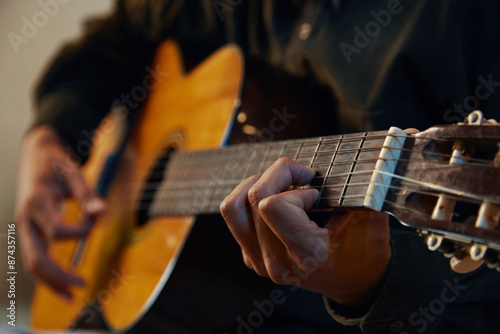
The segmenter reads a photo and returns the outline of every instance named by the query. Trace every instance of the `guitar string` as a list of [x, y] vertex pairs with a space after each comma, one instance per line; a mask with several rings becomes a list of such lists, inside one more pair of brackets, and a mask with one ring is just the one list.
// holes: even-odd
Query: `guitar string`
[[[144, 206], [149, 206], [149, 202], [145, 199], [144, 198], [141, 202], [140, 209], [143, 210], [145, 209]], [[175, 196], [178, 198], [192, 197], [192, 193], [188, 192], [189, 191], [184, 190], [184, 196]], [[373, 170], [367, 170], [369, 171], [356, 172], [350, 173], [353, 174], [369, 174], [373, 173]], [[326, 185], [325, 188], [338, 187], [344, 186], [339, 184], [337, 184], [339, 185]], [[349, 173], [342, 173], [344, 174], [335, 175], [340, 177], [349, 175], [347, 174]], [[417, 180], [409, 179], [407, 179], [407, 181], [412, 182], [418, 182]], [[418, 189], [413, 192], [418, 192], [423, 193], [420, 189]], [[226, 190], [225, 194], [230, 194], [228, 193], [233, 189], [229, 189], [229, 192], [227, 191]], [[477, 198], [475, 199], [479, 201], [484, 200], [481, 198]], [[313, 187], [321, 188], [321, 186], [310, 186]], [[236, 182], [235, 180], [234, 185], [238, 184], [237, 180]], [[392, 174], [393, 175], [397, 177], [398, 177], [398, 175]], [[175, 200], [171, 198], [170, 201], [171, 201]], [[462, 194], [462, 197], [457, 197], [460, 198], [464, 197]], [[172, 189], [171, 192], [176, 189]], [[359, 182], [357, 185], [359, 186]], [[369, 184], [368, 182], [367, 185]]]
[[[480, 202], [487, 200], [495, 204], [500, 204], [500, 198], [483, 197], [470, 193], [465, 192], [450, 188], [441, 186], [437, 184], [415, 180], [410, 178], [402, 177], [398, 175], [391, 173], [381, 172], [381, 173], [395, 177], [400, 178], [408, 182], [413, 183], [416, 185], [424, 186], [431, 189], [439, 190], [443, 192], [446, 191], [451, 198], [455, 198], [458, 200], [462, 200], [465, 198], [471, 199], [476, 202]], [[419, 188], [406, 187], [406, 188], [390, 185], [379, 185], [391, 189], [405, 189], [415, 193], [427, 195], [438, 196], [439, 194], [426, 191], [422, 190]], [[340, 198], [349, 198], [364, 197], [367, 195], [354, 195], [330, 196], [331, 197], [325, 196], [321, 197], [320, 199], [327, 200], [340, 200]], [[165, 204], [171, 206], [175, 203], [173, 201]], [[179, 197], [175, 199], [178, 201], [182, 200], [184, 203], [184, 199]], [[147, 210], [141, 205], [138, 210]], [[366, 185], [368, 185], [373, 182], [366, 182]], [[220, 203], [221, 199], [215, 199]], [[213, 202], [210, 206], [216, 205]], [[320, 185], [315, 187], [320, 188]], [[314, 186], [310, 187], [314, 189]]]
[[[422, 190], [423, 189], [406, 185], [405, 187], [392, 185], [378, 184], [379, 186], [395, 190], [403, 190], [415, 193], [434, 197], [438, 197], [440, 193]], [[500, 197], [496, 201], [490, 197], [481, 198], [481, 199], [476, 198], [465, 195], [447, 194], [447, 198], [458, 200], [462, 200], [465, 198], [472, 200], [476, 203], [480, 203], [486, 199], [491, 202], [496, 204], [500, 204]], [[330, 196], [320, 195], [318, 201], [325, 200], [333, 201], [332, 200], [338, 201], [342, 198], [362, 198], [366, 197], [366, 193], [361, 195], [342, 195]], [[360, 182], [353, 185], [355, 186], [368, 186], [374, 182]], [[319, 189], [323, 188], [322, 186], [309, 186], [304, 189]], [[176, 197], [176, 201], [185, 201], [185, 197], [180, 196]], [[344, 185], [333, 185], [329, 186], [325, 186], [324, 188], [329, 188], [341, 187]], [[220, 203], [220, 194], [219, 197], [215, 199]], [[297, 187], [293, 189], [300, 189], [303, 187]], [[192, 198], [192, 196], [187, 196], [188, 198]]]
[[[359, 151], [362, 153], [372, 151], [374, 152], [379, 151], [384, 148], [391, 150], [396, 150], [408, 152], [414, 152], [414, 150], [405, 148], [398, 148], [383, 146], [366, 147], [359, 149], [355, 148], [332, 150], [305, 151], [301, 151], [298, 157], [303, 158], [309, 158], [313, 156], [305, 156], [308, 154], [314, 155], [337, 154], [355, 153]], [[196, 155], [206, 153], [213, 152], [215, 153], [225, 151], [225, 148], [220, 150], [207, 151], [199, 152], [186, 152], [172, 153], [175, 154], [180, 154], [184, 157], [181, 158], [189, 158], [190, 154], [196, 157]], [[436, 152], [429, 152], [426, 154], [430, 157], [436, 157], [447, 158], [448, 160], [452, 158], [452, 154]], [[494, 161], [472, 157], [468, 159], [468, 163], [474, 162], [481, 163], [488, 165], [492, 165]], [[277, 151], [281, 147], [276, 147]], [[160, 161], [163, 159], [169, 159], [167, 158], [160, 159]], [[366, 138], [370, 140], [370, 137]], [[194, 161], [195, 164], [198, 161]]]
[[[339, 149], [341, 150], [315, 151], [301, 152], [298, 156], [297, 160], [304, 159], [304, 160], [312, 158], [314, 155], [337, 154], [354, 153], [358, 152], [358, 149]], [[472, 157], [461, 165], [485, 166], [494, 165], [494, 162], [490, 160], [476, 158]], [[360, 153], [365, 153], [371, 151], [375, 152], [385, 148], [393, 150], [412, 152], [412, 149], [391, 148], [383, 146], [378, 147], [363, 148], [359, 149]], [[451, 159], [452, 155], [441, 153], [433, 152], [428, 154], [429, 158], [434, 157], [439, 157]], [[195, 155], [200, 152], [189, 152], [183, 153], [181, 152], [182, 157], [179, 158], [189, 159], [189, 155]], [[191, 159], [191, 161], [186, 163], [186, 165], [196, 165], [200, 163], [199, 159]], [[353, 162], [355, 160], [351, 160], [347, 161], [334, 161], [333, 164], [348, 164]], [[283, 156], [277, 156], [270, 160], [274, 161]], [[226, 159], [227, 163], [234, 161], [232, 159]], [[398, 159], [402, 161], [411, 161], [408, 159]], [[170, 158], [165, 158], [158, 160], [161, 161], [167, 160]], [[154, 171], [158, 170], [162, 171], [165, 169], [151, 169]], [[244, 163], [248, 165], [249, 161]], [[196, 157], [194, 158], [201, 158], [200, 156]], [[419, 159], [414, 161], [420, 161]]]
[[[159, 184], [166, 184], [165, 190], [175, 190], [174, 184], [182, 184], [181, 188], [186, 188], [186, 184], [200, 182], [195, 179], [196, 174], [204, 176], [208, 174], [205, 169], [200, 168], [198, 173], [192, 171], [189, 175], [191, 181], [187, 181], [173, 180], [148, 182], [143, 188], [143, 193], [152, 193], [161, 189], [157, 188]], [[370, 159], [363, 159], [347, 161], [319, 162], [313, 163], [312, 168], [328, 168], [329, 166], [342, 165], [350, 165], [354, 162], [359, 164], [360, 163], [375, 162], [379, 160], [379, 158], [374, 158]], [[326, 177], [330, 178], [346, 176], [349, 174], [343, 173], [331, 174], [324, 176], [318, 176], [313, 179], [322, 179]], [[384, 161], [388, 161], [407, 162], [412, 161], [416, 162], [426, 160], [422, 158], [423, 159], [384, 159]], [[218, 180], [218, 184], [236, 183], [237, 184], [243, 181], [244, 179], [236, 180], [222, 181]], [[465, 163], [459, 165], [460, 167], [464, 166], [476, 166], [475, 164]], [[152, 175], [149, 177], [159, 177], [164, 175], [164, 169], [161, 170], [161, 175]], [[443, 166], [451, 166], [447, 163], [439, 163]]]
[[[391, 185], [380, 184], [378, 185], [389, 189], [400, 190], [404, 190], [420, 194], [430, 196], [437, 197], [441, 194], [437, 193], [423, 190], [421, 188], [417, 188], [409, 186], [404, 187]], [[320, 195], [319, 200], [338, 200], [342, 198], [366, 197], [366, 193], [362, 195], [350, 195], [332, 196], [328, 196]], [[338, 185], [320, 186], [294, 187], [293, 190], [302, 189], [329, 189], [343, 187], [343, 185]], [[349, 184], [350, 187], [355, 186], [368, 186], [374, 182], [360, 182], [353, 184]], [[448, 194], [447, 197], [458, 200], [463, 199], [463, 196], [460, 196], [452, 194]], [[185, 196], [179, 196], [175, 199], [183, 201]], [[190, 198], [193, 196], [188, 196], [186, 197]]]
[[[221, 152], [228, 152], [232, 150], [240, 150], [246, 146], [255, 148], [268, 145], [268, 146], [275, 145], [277, 146], [283, 144], [297, 143], [300, 141], [298, 140], [284, 142], [280, 141], [275, 142], [239, 144], [217, 149], [191, 152], [189, 151], [180, 151], [172, 153], [173, 155], [180, 154], [185, 158], [191, 155], [198, 155]], [[365, 138], [368, 142], [373, 139], [381, 139], [385, 138], [390, 135], [380, 135], [381, 136], [372, 136], [364, 137], [360, 136], [356, 137], [340, 138], [328, 138], [322, 139], [322, 144], [329, 142], [335, 143], [342, 139], [342, 142], [355, 141]], [[410, 135], [406, 136], [400, 135], [391, 135], [393, 137], [399, 137], [419, 139], [427, 139], [435, 141], [450, 142], [455, 142], [455, 140], [447, 139], [440, 139], [421, 137], [415, 137]], [[316, 152], [321, 154], [325, 153], [340, 153], [357, 152], [356, 148], [351, 149], [344, 149], [324, 151], [320, 150]], [[430, 152], [428, 156], [436, 156], [449, 159], [453, 156], [451, 154], [435, 152]], [[470, 158], [469, 163], [473, 161], [480, 163], [492, 164], [492, 161], [484, 159], [474, 158]], [[362, 148], [360, 152], [373, 151], [384, 148], [384, 146], [374, 147]], [[318, 144], [318, 139], [310, 138], [303, 141], [310, 140], [312, 145]], [[299, 156], [306, 154], [314, 154], [316, 151], [306, 151], [304, 152], [300, 152]], [[408, 151], [412, 151], [414, 150], [402, 148], [397, 150]], [[159, 162], [170, 158], [163, 158], [155, 160]], [[142, 169], [145, 166], [137, 165], [134, 167]], [[152, 164], [144, 163], [149, 166]], [[251, 152], [257, 152], [255, 149]], [[391, 149], [398, 149], [396, 148], [388, 148]], [[280, 147], [276, 147], [278, 150]]]

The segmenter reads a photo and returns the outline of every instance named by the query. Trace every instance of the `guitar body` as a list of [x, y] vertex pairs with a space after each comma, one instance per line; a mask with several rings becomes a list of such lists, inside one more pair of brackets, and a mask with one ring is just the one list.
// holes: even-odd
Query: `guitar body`
[[[130, 327], [148, 310], [165, 283], [193, 223], [193, 217], [187, 216], [154, 218], [138, 227], [137, 214], [140, 208], [145, 183], [150, 176], [150, 170], [165, 150], [196, 150], [219, 147], [228, 131], [240, 91], [243, 74], [243, 63], [239, 49], [229, 46], [220, 50], [187, 75], [183, 74], [181, 57], [176, 44], [167, 41], [158, 49], [154, 67], [157, 72], [168, 73], [165, 78], [158, 80], [158, 84], [148, 98], [120, 162], [120, 166], [107, 197], [109, 211], [98, 219], [89, 236], [81, 263], [73, 270], [86, 281], [86, 287], [73, 290], [74, 298], [71, 302], [65, 301], [42, 284], [37, 285], [32, 303], [32, 327], [39, 330], [67, 329], [81, 317], [90, 318], [96, 315], [91, 313], [101, 309], [105, 320], [112, 329], [119, 331]], [[96, 133], [106, 135], [94, 144], [92, 155], [83, 170], [89, 185], [95, 186], [108, 156], [111, 152], [110, 147], [123, 132], [119, 114], [112, 113]], [[69, 270], [76, 247], [77, 240], [54, 242], [50, 247], [50, 255], [64, 268]], [[67, 202], [64, 214], [66, 221], [78, 222], [81, 215], [75, 203]], [[97, 302], [99, 306], [89, 311], [90, 302]]]

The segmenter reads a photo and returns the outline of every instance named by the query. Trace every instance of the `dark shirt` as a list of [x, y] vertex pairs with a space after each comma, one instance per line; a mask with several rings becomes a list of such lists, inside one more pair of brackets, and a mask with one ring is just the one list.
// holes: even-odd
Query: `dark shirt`
[[[109, 17], [92, 21], [81, 39], [64, 47], [47, 71], [36, 92], [37, 112], [35, 124], [51, 123], [84, 161], [86, 153], [77, 151], [78, 143], [89, 141], [85, 134], [95, 128], [116, 101], [133, 106], [121, 96], [141, 82], [160, 42], [171, 37], [177, 40], [183, 51], [187, 68], [191, 68], [227, 42], [237, 43], [248, 58], [254, 57], [294, 77], [307, 79], [325, 88], [334, 102], [328, 110], [339, 120], [334, 131], [345, 132], [386, 129], [392, 126], [424, 129], [432, 125], [460, 121], [472, 110], [481, 109], [487, 117], [500, 119], [500, 42], [500, 3], [496, 1], [393, 0], [375, 1], [280, 0], [270, 1], [125, 1], [117, 2], [116, 11]], [[223, 226], [216, 228], [208, 232], [197, 227], [191, 236], [192, 242], [183, 253], [179, 265], [153, 309], [158, 316], [145, 320], [143, 326], [161, 327], [163, 332], [180, 333], [237, 333], [270, 333], [355, 333], [357, 328], [340, 326], [327, 314], [320, 295], [287, 287], [276, 287], [267, 280], [256, 277], [242, 265], [237, 246]], [[497, 272], [484, 268], [467, 275], [454, 274], [441, 254], [430, 253], [412, 231], [401, 230], [394, 225], [391, 238], [393, 256], [387, 278], [378, 298], [360, 324], [365, 333], [497, 333], [500, 329], [495, 320], [500, 310], [500, 277]], [[249, 317], [257, 311], [259, 302], [270, 298], [270, 293], [277, 288], [287, 292], [286, 301], [275, 308], [261, 325], [252, 327]], [[204, 232], [214, 236], [221, 248], [213, 247]], [[224, 262], [214, 263], [212, 255], [223, 256]], [[210, 256], [198, 256], [201, 250], [211, 249]], [[340, 307], [340, 314], [354, 315]]]

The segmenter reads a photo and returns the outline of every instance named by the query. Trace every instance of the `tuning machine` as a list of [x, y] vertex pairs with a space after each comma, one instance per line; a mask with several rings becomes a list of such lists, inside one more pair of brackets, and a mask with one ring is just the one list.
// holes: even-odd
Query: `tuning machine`
[[[424, 238], [428, 248], [433, 251], [437, 250], [443, 253], [446, 257], [450, 258], [450, 264], [453, 270], [460, 273], [469, 272], [476, 269], [485, 262], [489, 268], [497, 268], [500, 272], [500, 245], [493, 247], [487, 243], [473, 238], [465, 238], [451, 234], [442, 234], [425, 230], [420, 230], [419, 233]], [[473, 224], [476, 229], [490, 230], [491, 231], [495, 230], [500, 217], [500, 206], [487, 200], [483, 200], [479, 205], [477, 212], [477, 216]], [[444, 193], [440, 193], [430, 217], [435, 220], [448, 221], [452, 221], [457, 201], [456, 196], [450, 196]], [[451, 156], [449, 161], [449, 165], [460, 165], [467, 164], [474, 150], [474, 147], [466, 144], [462, 141], [458, 139], [453, 146]], [[498, 123], [494, 120], [485, 120], [481, 111], [473, 111], [460, 125], [493, 125]], [[499, 148], [493, 160], [494, 167], [500, 167], [500, 142], [498, 145]]]

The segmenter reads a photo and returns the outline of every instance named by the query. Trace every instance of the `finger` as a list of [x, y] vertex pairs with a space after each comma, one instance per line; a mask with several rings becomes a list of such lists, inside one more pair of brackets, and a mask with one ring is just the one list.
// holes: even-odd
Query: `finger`
[[106, 202], [94, 193], [87, 185], [84, 177], [80, 169], [81, 168], [69, 166], [64, 170], [63, 177], [70, 193], [78, 202], [83, 213], [93, 217], [98, 215], [104, 213], [106, 209]]
[[420, 132], [421, 131], [415, 128], [408, 128], [404, 130], [406, 133], [411, 134], [415, 134]]
[[30, 215], [27, 217], [32, 219], [33, 222], [43, 234], [45, 238], [49, 240], [79, 237], [86, 234], [92, 225], [88, 219], [80, 224], [66, 224], [61, 221], [60, 214], [54, 199], [47, 195], [40, 193], [35, 198], [30, 201], [29, 208]]
[[[269, 168], [249, 191], [249, 201], [256, 232], [262, 255], [264, 268], [260, 267], [259, 270], [265, 270], [270, 277], [276, 282], [281, 280], [281, 274], [285, 268], [290, 267], [291, 262], [287, 248], [270, 227], [274, 221], [285, 220], [281, 216], [273, 216], [270, 212], [265, 220], [261, 215], [259, 208], [261, 202], [270, 196], [276, 195], [287, 190], [293, 185], [304, 185], [310, 182], [315, 174], [314, 170], [303, 166], [288, 158], [282, 158], [278, 160]], [[283, 212], [275, 212], [278, 214]]]
[[304, 247], [308, 248], [314, 246], [314, 241], [310, 244], [315, 235], [326, 237], [327, 231], [321, 228], [307, 216], [306, 211], [313, 207], [317, 199], [319, 192], [315, 189], [296, 189], [298, 190], [289, 191], [266, 198], [259, 203], [259, 210], [260, 214], [274, 234], [280, 239], [287, 249], [300, 247]]
[[267, 169], [257, 183], [255, 189], [259, 191], [255, 195], [259, 200], [282, 192], [289, 189], [292, 186], [302, 186], [308, 184], [313, 178], [316, 172], [312, 169], [304, 166], [288, 158], [280, 158]]
[[262, 256], [257, 238], [254, 224], [247, 200], [247, 194], [249, 190], [258, 180], [260, 176], [253, 176], [242, 182], [224, 199], [220, 206], [220, 210], [223, 217], [227, 224], [230, 231], [242, 249], [243, 256], [246, 266], [252, 269], [258, 268], [257, 262], [262, 262]]
[[72, 297], [70, 290], [70, 286], [83, 286], [84, 282], [81, 278], [71, 273], [65, 271], [48, 257], [46, 249], [46, 244], [42, 241], [41, 236], [34, 225], [30, 224], [27, 220], [21, 219], [18, 223], [19, 228], [22, 236], [21, 241], [21, 245], [23, 260], [26, 271], [49, 286], [54, 291], [69, 301]]

